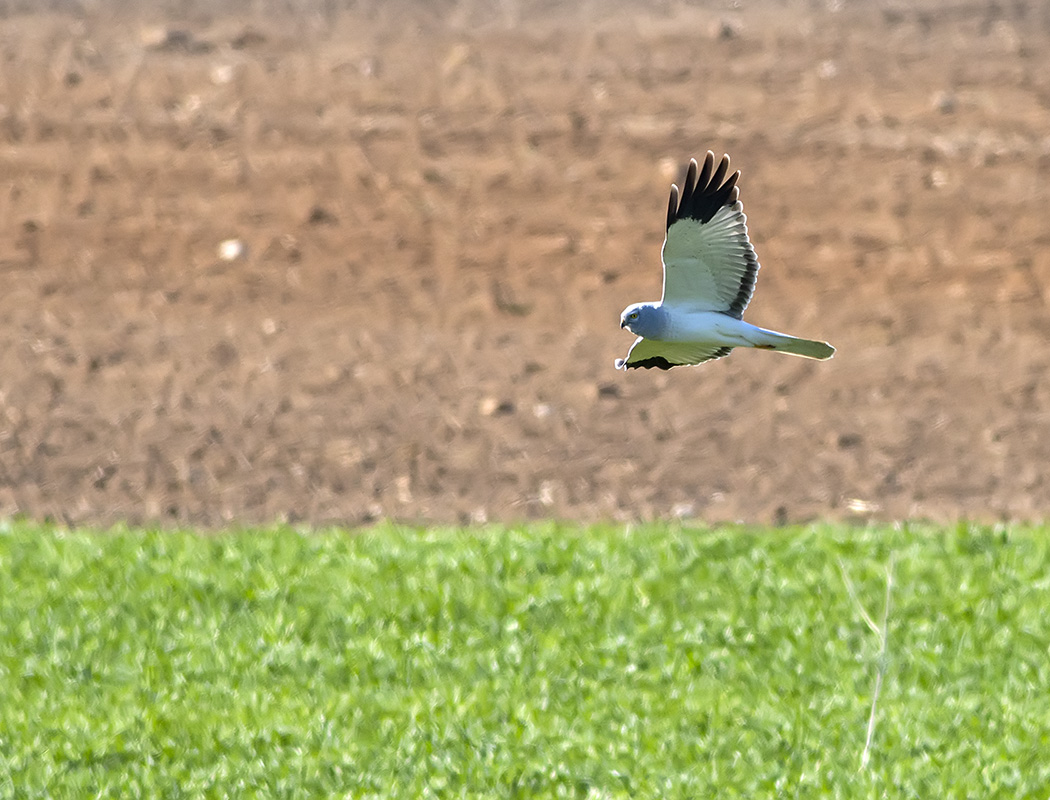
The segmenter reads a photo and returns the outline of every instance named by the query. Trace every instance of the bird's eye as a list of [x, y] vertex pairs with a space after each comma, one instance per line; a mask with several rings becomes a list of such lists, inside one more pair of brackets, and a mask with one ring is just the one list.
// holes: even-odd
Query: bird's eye
[[633, 312], [629, 315], [629, 319], [633, 320], [638, 318], [639, 315], [638, 312]]

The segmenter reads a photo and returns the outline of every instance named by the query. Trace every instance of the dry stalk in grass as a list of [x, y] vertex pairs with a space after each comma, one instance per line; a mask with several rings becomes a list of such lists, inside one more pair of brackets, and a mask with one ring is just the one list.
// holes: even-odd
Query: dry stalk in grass
[[876, 676], [864, 747], [860, 758], [860, 771], [866, 769], [870, 761], [872, 744], [874, 736], [878, 700], [887, 666], [888, 626], [891, 604], [895, 556], [891, 554], [886, 570], [886, 584], [883, 619], [881, 627], [876, 624], [861, 602], [851, 581], [841, 558], [839, 564], [847, 590], [850, 596], [868, 627], [879, 637], [880, 647], [876, 663]]

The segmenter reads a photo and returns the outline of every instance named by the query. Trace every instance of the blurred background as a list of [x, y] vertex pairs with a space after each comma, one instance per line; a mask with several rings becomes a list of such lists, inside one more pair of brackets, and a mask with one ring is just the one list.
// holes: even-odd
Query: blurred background
[[[543, 517], [621, 520], [676, 517], [782, 523], [819, 518], [1045, 518], [1050, 505], [1050, 3], [1020, 0], [637, 2], [455, 1], [135, 2], [0, 2], [0, 512], [85, 524], [133, 522], [219, 526], [235, 521], [365, 522], [379, 518], [465, 522]], [[612, 367], [633, 341], [617, 324], [623, 306], [661, 295], [660, 249], [669, 184], [708, 149], [731, 154], [762, 269], [749, 321], [834, 343], [837, 357], [822, 364], [750, 350], [699, 368], [621, 373]]]

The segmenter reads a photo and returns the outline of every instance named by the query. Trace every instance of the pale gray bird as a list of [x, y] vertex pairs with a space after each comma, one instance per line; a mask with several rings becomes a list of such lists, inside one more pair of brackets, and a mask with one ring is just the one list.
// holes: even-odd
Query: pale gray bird
[[730, 160], [725, 154], [715, 169], [714, 154], [709, 151], [699, 172], [696, 160], [691, 158], [679, 201], [679, 189], [672, 184], [667, 216], [667, 231], [662, 253], [664, 277], [662, 302], [635, 303], [622, 312], [620, 326], [638, 336], [625, 359], [616, 359], [616, 369], [649, 368], [669, 369], [675, 366], [698, 364], [729, 355], [733, 347], [749, 347], [772, 350], [818, 360], [829, 359], [835, 351], [829, 343], [799, 338], [754, 326], [741, 319], [754, 291], [759, 264], [747, 233], [746, 218], [739, 200], [738, 171], [728, 176]]

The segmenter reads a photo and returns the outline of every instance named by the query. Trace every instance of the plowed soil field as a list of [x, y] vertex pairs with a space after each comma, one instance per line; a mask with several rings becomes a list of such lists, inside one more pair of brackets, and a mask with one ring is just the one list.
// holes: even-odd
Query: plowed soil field
[[[393, 3], [182, 5], [113, 9], [103, 3], [43, 12], [4, 6], [0, 44], [0, 513], [99, 525], [117, 521], [210, 527], [277, 520], [354, 524], [378, 518], [462, 522], [547, 517], [587, 520], [674, 517], [783, 523], [816, 518], [1046, 518], [1050, 496], [1050, 5], [1033, 2], [514, 3]], [[752, 350], [697, 368], [619, 373], [612, 366], [633, 341], [617, 324], [624, 305], [660, 296], [660, 251], [668, 187], [705, 150], [731, 154], [762, 269], [748, 321], [836, 344], [836, 358], [823, 364]]]

